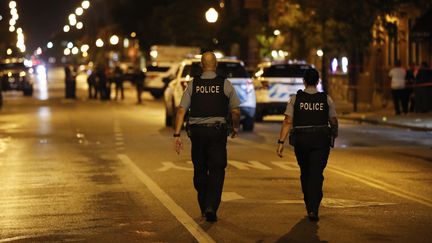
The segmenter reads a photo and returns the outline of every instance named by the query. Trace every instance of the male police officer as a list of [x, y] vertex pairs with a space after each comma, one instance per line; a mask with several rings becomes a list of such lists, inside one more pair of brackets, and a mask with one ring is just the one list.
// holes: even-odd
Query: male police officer
[[189, 84], [183, 95], [176, 117], [175, 131], [174, 135], [175, 139], [175, 150], [179, 154], [182, 148], [182, 142], [180, 138], [180, 133], [186, 111], [190, 109], [189, 117], [190, 135], [192, 146], [192, 159], [194, 166], [194, 186], [198, 194], [198, 200], [202, 215], [207, 221], [212, 222], [218, 221], [216, 213], [220, 204], [225, 174], [225, 169], [227, 165], [227, 152], [226, 148], [227, 138], [227, 121], [228, 113], [231, 112], [233, 129], [231, 137], [236, 137], [238, 131], [240, 115], [239, 107], [240, 103], [239, 99], [232, 85], [228, 80], [216, 75], [217, 61], [215, 55], [211, 52], [207, 52], [202, 55], [201, 62], [203, 70], [201, 77], [195, 77]]
[[294, 146], [295, 153], [301, 172], [300, 179], [308, 216], [311, 221], [319, 221], [318, 216], [319, 206], [323, 196], [322, 187], [324, 178], [323, 173], [326, 166], [331, 146], [338, 134], [338, 121], [336, 117], [335, 105], [331, 98], [324, 93], [318, 92], [316, 87], [319, 81], [319, 73], [314, 69], [309, 69], [305, 71], [304, 78], [305, 88], [303, 91], [299, 90], [296, 96], [293, 96], [288, 103], [279, 138], [277, 152], [278, 156], [283, 157], [284, 142], [290, 132], [290, 144]]

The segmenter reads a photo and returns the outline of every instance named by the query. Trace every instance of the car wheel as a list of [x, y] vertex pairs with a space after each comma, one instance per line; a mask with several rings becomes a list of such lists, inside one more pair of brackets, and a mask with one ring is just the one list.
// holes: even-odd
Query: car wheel
[[150, 91], [150, 94], [156, 99], [160, 99], [163, 95], [163, 91], [161, 91], [157, 90], [159, 91]]
[[32, 96], [33, 94], [33, 87], [31, 86], [29, 87], [27, 87], [23, 89], [23, 95], [26, 96]]
[[243, 121], [243, 131], [250, 132], [252, 132], [254, 129], [254, 117], [246, 117]]
[[258, 112], [255, 114], [255, 121], [258, 122], [262, 122], [263, 121], [263, 117], [265, 116], [261, 115], [263, 114]]

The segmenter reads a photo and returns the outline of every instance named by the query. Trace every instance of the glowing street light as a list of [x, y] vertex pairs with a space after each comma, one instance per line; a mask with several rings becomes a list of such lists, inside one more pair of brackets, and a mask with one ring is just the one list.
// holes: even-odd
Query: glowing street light
[[78, 7], [75, 11], [75, 13], [77, 16], [81, 16], [84, 12], [83, 8], [82, 7]]
[[324, 54], [323, 50], [319, 49], [318, 49], [316, 53], [318, 57], [322, 57]]
[[53, 42], [48, 42], [47, 45], [48, 50], [49, 49], [53, 48], [54, 45]]
[[74, 19], [76, 20], [76, 15], [74, 14], [70, 14], [68, 17], [69, 22], [70, 21]]
[[41, 55], [42, 54], [42, 50], [39, 46], [36, 51], [36, 55]]
[[88, 9], [90, 6], [90, 2], [86, 0], [87, 1], [83, 1], [81, 5], [83, 9]]
[[104, 44], [103, 40], [99, 38], [99, 39], [96, 40], [96, 46], [99, 47], [99, 48], [104, 46]]
[[10, 1], [9, 4], [9, 8], [11, 9], [15, 9], [17, 7], [17, 3], [14, 1]]
[[14, 26], [10, 26], [9, 28], [9, 32], [14, 32], [15, 31], [15, 27]]
[[74, 45], [72, 42], [68, 42], [67, 44], [67, 48], [72, 49]]
[[71, 54], [71, 50], [69, 48], [65, 48], [64, 51], [64, 55], [67, 56]]
[[76, 27], [79, 31], [80, 30], [83, 28], [83, 23], [82, 22], [78, 22], [76, 25]]
[[206, 17], [207, 22], [212, 23], [216, 23], [218, 19], [219, 15], [217, 11], [213, 8], [211, 8], [207, 10], [205, 14], [205, 19]]
[[65, 25], [63, 28], [63, 31], [67, 33], [68, 32], [70, 31], [70, 26], [69, 25]]
[[73, 47], [72, 50], [72, 54], [75, 55], [79, 53], [79, 51], [78, 47]]
[[81, 52], [85, 53], [86, 51], [87, 53], [90, 48], [89, 45], [85, 44], [83, 45], [82, 45], [80, 49], [81, 51]]
[[110, 44], [113, 45], [117, 45], [119, 42], [119, 37], [116, 35], [112, 35], [114, 36], [111, 36], [110, 40]]
[[274, 29], [274, 34], [275, 36], [279, 36], [281, 33], [281, 31], [277, 29], [275, 31]]
[[16, 20], [15, 19], [11, 19], [9, 22], [10, 27], [11, 26], [15, 26], [16, 24]]
[[76, 18], [73, 18], [69, 19], [69, 24], [70, 26], [74, 26], [78, 23], [77, 22]]
[[8, 48], [7, 51], [7, 55], [12, 55], [13, 52], [11, 48]]

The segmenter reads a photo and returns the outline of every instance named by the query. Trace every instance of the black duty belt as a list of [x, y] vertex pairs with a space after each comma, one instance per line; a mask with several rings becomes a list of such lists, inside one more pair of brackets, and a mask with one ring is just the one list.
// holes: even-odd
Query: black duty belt
[[328, 126], [318, 126], [316, 127], [302, 127], [298, 128], [294, 127], [293, 130], [297, 133], [302, 133], [319, 132], [328, 132], [330, 131]]
[[190, 124], [191, 129], [192, 128], [197, 127], [206, 127], [210, 128], [225, 129], [228, 127], [226, 123], [204, 123], [200, 124]]

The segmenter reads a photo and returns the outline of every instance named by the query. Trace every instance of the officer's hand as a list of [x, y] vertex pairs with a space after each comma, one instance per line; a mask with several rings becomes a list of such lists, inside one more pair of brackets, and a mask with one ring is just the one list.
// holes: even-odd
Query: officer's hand
[[183, 146], [182, 141], [180, 137], [176, 137], [174, 142], [175, 150], [178, 153], [176, 154], [180, 154], [180, 153], [183, 148]]
[[233, 128], [231, 136], [231, 138], [236, 138], [238, 134], [238, 128]]
[[284, 144], [278, 144], [277, 151], [276, 151], [278, 156], [281, 158], [283, 157]]

